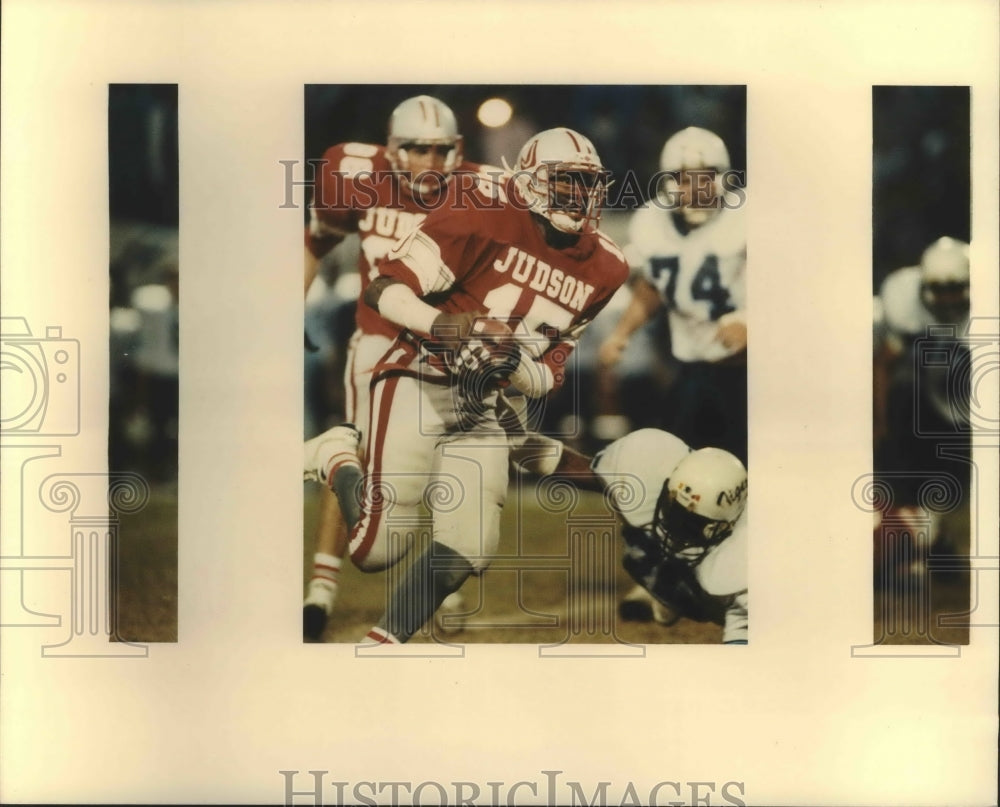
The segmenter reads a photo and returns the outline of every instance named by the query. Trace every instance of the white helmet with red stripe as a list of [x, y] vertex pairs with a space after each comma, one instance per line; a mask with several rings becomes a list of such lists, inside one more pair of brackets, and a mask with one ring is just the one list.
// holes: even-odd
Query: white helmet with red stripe
[[561, 127], [543, 131], [530, 138], [521, 149], [514, 168], [504, 167], [513, 171], [516, 187], [531, 211], [545, 218], [558, 230], [569, 233], [591, 232], [597, 229], [608, 184], [609, 172], [605, 170], [593, 145], [589, 139], [570, 129]]
[[440, 147], [446, 150], [442, 172], [446, 179], [462, 161], [463, 138], [459, 133], [455, 115], [449, 107], [438, 99], [425, 95], [420, 95], [408, 99], [399, 104], [391, 114], [388, 127], [387, 156], [394, 170], [401, 172], [411, 171], [409, 150], [419, 146]]

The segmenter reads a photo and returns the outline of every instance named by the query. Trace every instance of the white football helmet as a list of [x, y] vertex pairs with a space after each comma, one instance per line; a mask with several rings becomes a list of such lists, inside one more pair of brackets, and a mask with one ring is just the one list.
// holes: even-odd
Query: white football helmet
[[949, 237], [942, 237], [933, 243], [924, 251], [921, 262], [921, 300], [924, 306], [940, 323], [955, 324], [961, 322], [968, 313], [970, 305], [970, 281], [969, 244]]
[[[721, 176], [731, 168], [729, 153], [722, 139], [711, 131], [692, 126], [675, 133], [666, 142], [661, 152], [660, 169], [667, 174], [661, 182], [658, 194], [661, 201], [672, 209], [679, 209], [689, 226], [695, 227], [705, 223], [720, 209], [720, 199], [724, 192]], [[689, 191], [694, 193], [694, 199], [684, 200], [682, 181], [686, 176], [693, 186]], [[682, 172], [692, 172], [688, 176]]]
[[594, 232], [598, 226], [608, 186], [609, 172], [605, 170], [591, 141], [575, 131], [561, 127], [543, 131], [530, 138], [522, 148], [512, 169], [504, 159], [504, 168], [513, 172], [516, 187], [531, 211], [545, 218], [557, 230], [568, 233]]
[[448, 106], [438, 99], [424, 95], [408, 98], [395, 108], [389, 119], [387, 143], [387, 157], [394, 170], [402, 173], [404, 185], [411, 186], [420, 194], [433, 189], [430, 184], [425, 185], [411, 181], [416, 178], [407, 176], [411, 169], [408, 149], [416, 146], [431, 146], [447, 148], [442, 172], [446, 181], [454, 169], [463, 161], [463, 138], [458, 132], [458, 125], [454, 114]]
[[702, 560], [708, 550], [729, 536], [747, 501], [747, 472], [742, 462], [732, 454], [719, 448], [703, 448], [692, 452], [679, 462], [664, 485], [657, 503], [654, 520], [654, 530], [669, 552], [693, 565]]

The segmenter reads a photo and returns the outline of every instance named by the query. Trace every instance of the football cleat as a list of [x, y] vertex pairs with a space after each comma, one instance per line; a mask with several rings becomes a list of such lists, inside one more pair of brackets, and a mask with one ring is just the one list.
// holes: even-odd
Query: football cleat
[[328, 614], [321, 606], [314, 604], [306, 604], [303, 608], [303, 640], [307, 642], [319, 642], [323, 636], [328, 620]]
[[334, 471], [343, 464], [353, 464], [361, 467], [358, 455], [361, 433], [353, 424], [346, 423], [332, 428], [304, 443], [304, 481], [317, 481], [329, 486]]
[[308, 642], [316, 642], [320, 641], [325, 630], [336, 596], [336, 587], [328, 581], [319, 579], [314, 579], [310, 581], [303, 607], [303, 639]]

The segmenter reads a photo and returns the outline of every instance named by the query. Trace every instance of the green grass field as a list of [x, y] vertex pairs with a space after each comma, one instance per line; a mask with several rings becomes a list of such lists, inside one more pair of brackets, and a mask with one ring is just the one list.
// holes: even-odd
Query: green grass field
[[[540, 489], [531, 484], [512, 484], [502, 519], [499, 553], [483, 576], [470, 579], [462, 589], [467, 611], [460, 632], [442, 634], [430, 623], [413, 641], [427, 642], [559, 644], [569, 642], [610, 644], [687, 643], [719, 643], [723, 632], [720, 625], [681, 620], [669, 628], [653, 623], [622, 622], [617, 617], [617, 601], [634, 585], [619, 565], [622, 548], [615, 521], [600, 495]], [[406, 566], [407, 558], [396, 569], [367, 575], [345, 562], [337, 603], [323, 640], [329, 642], [358, 642], [384, 611], [387, 585]], [[305, 551], [303, 557], [303, 580], [311, 574], [312, 540], [318, 515], [320, 489], [315, 485], [305, 485]]]
[[927, 559], [926, 567], [908, 573], [903, 569], [890, 570], [884, 569], [875, 577], [873, 641], [879, 644], [895, 645], [968, 644], [971, 583], [968, 561], [970, 550], [970, 516], [968, 500], [941, 517], [940, 536]]
[[120, 639], [138, 642], [176, 642], [178, 633], [177, 512], [176, 486], [152, 487], [148, 504], [137, 514], [122, 516], [119, 528], [118, 554], [119, 570], [117, 592], [117, 634]]
[[[616, 603], [633, 585], [620, 566], [621, 543], [614, 520], [598, 494], [580, 494], [560, 501], [556, 491], [540, 497], [534, 485], [513, 485], [503, 514], [501, 542], [497, 558], [484, 576], [470, 579], [463, 588], [467, 611], [460, 631], [441, 634], [434, 625], [428, 625], [414, 642], [506, 643], [553, 644], [572, 642], [595, 644], [716, 643], [722, 640], [722, 626], [682, 619], [672, 626], [620, 621]], [[122, 517], [119, 533], [119, 581], [116, 594], [118, 638], [136, 642], [177, 642], [177, 579], [176, 490], [170, 487], [153, 488], [148, 506], [140, 513]], [[874, 641], [887, 644], [968, 643], [969, 631], [960, 616], [970, 608], [970, 579], [967, 570], [932, 574], [927, 591], [875, 589]], [[389, 572], [366, 574], [345, 562], [337, 604], [324, 638], [328, 642], [357, 642], [378, 619], [385, 606], [387, 585], [406, 565], [406, 560]], [[303, 582], [311, 574], [312, 540], [317, 518], [320, 488], [309, 483], [303, 487], [304, 503]], [[946, 526], [953, 535], [968, 535], [968, 512], [957, 512]], [[968, 553], [968, 539], [951, 542], [955, 553]], [[300, 599], [301, 591], [288, 591], [288, 596]]]

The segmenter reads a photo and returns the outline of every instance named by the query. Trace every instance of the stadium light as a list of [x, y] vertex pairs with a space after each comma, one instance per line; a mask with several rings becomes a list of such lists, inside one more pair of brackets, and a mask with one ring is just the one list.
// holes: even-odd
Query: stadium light
[[501, 98], [491, 98], [484, 101], [480, 106], [477, 113], [478, 120], [485, 126], [491, 128], [497, 128], [506, 125], [511, 119], [513, 112], [513, 108], [509, 102]]

